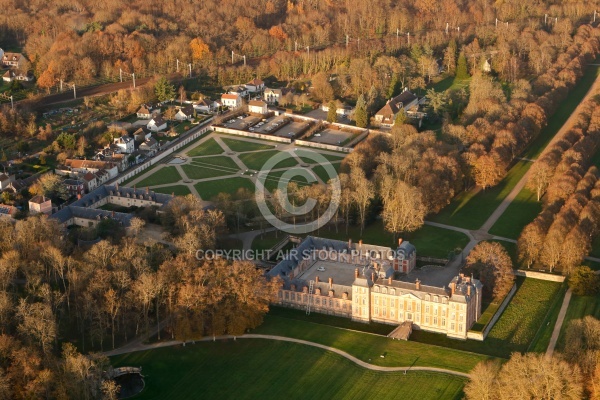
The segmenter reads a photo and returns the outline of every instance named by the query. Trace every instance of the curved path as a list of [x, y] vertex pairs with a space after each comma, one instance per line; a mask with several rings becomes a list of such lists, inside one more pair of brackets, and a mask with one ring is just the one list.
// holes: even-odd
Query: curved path
[[[333, 352], [349, 360], [362, 367], [373, 371], [384, 372], [393, 372], [424, 371], [448, 374], [465, 378], [470, 378], [469, 374], [441, 368], [431, 367], [416, 367], [412, 366], [394, 367], [387, 367], [370, 364], [359, 359], [343, 351], [336, 348], [304, 340], [274, 335], [250, 334], [235, 337], [228, 335], [214, 337], [207, 337], [197, 340], [199, 342], [233, 339], [262, 339], [296, 343], [319, 348], [328, 351]], [[146, 345], [139, 343], [134, 346], [127, 346], [127, 348], [118, 349], [102, 353], [107, 356], [126, 354], [139, 351], [152, 350], [158, 348], [185, 345], [182, 341], [170, 341]], [[188, 344], [195, 342], [186, 342]]]

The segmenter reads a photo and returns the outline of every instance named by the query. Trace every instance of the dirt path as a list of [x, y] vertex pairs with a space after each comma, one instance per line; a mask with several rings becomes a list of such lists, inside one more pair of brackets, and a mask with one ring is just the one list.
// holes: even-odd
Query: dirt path
[[[361, 367], [374, 371], [383, 372], [390, 372], [427, 371], [448, 374], [465, 378], [470, 378], [469, 374], [446, 369], [431, 367], [400, 366], [398, 367], [387, 367], [374, 365], [363, 361], [343, 351], [336, 348], [304, 340], [273, 335], [247, 334], [246, 335], [235, 337], [229, 335], [214, 337], [206, 337], [196, 341], [202, 342], [218, 340], [257, 339], [272, 340], [296, 343], [319, 348], [328, 351], [333, 352], [353, 362]], [[170, 341], [147, 345], [139, 344], [116, 350], [105, 352], [104, 355], [111, 356], [126, 354], [133, 352], [156, 349], [166, 347], [192, 345], [196, 342], [188, 342], [185, 344], [180, 341]]]
[[572, 294], [571, 289], [568, 289], [563, 300], [556, 323], [554, 327], [553, 331], [546, 353], [546, 357], [551, 357], [553, 354], [564, 320], [570, 301]]

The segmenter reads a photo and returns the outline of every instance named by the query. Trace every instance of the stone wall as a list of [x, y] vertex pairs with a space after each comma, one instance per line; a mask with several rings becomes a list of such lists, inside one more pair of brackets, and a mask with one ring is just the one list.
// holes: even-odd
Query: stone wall
[[215, 132], [219, 132], [229, 134], [246, 137], [273, 141], [282, 143], [286, 143], [288, 144], [292, 142], [290, 139], [280, 137], [272, 135], [268, 135], [256, 133], [237, 130], [216, 126], [214, 126], [213, 129]]
[[548, 273], [534, 271], [518, 270], [514, 271], [514, 275], [519, 276], [536, 279], [561, 283], [565, 281], [565, 276]]
[[490, 321], [489, 321], [481, 332], [472, 331], [468, 331], [467, 338], [470, 339], [481, 341], [485, 340], [490, 331], [498, 320], [516, 292], [517, 286], [515, 283], [506, 296], [498, 309]]
[[347, 153], [350, 153], [354, 150], [351, 148], [343, 147], [312, 142], [308, 141], [300, 140], [296, 140], [295, 142], [297, 145], [328, 150]]

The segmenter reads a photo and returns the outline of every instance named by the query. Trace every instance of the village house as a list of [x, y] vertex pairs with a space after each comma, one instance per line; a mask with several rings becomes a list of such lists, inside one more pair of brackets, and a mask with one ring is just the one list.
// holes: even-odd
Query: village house
[[150, 130], [149, 130], [145, 127], [141, 127], [133, 133], [134, 138], [135, 142], [142, 142], [152, 137], [152, 134]]
[[[341, 104], [336, 106], [336, 114], [342, 116], [347, 116], [351, 115], [354, 110], [354, 108], [348, 105], [344, 104]], [[329, 104], [323, 103], [321, 107], [322, 111], [327, 112], [329, 111]]]
[[180, 121], [188, 121], [192, 119], [194, 115], [194, 109], [190, 104], [186, 106], [179, 109], [175, 116], [175, 120]]
[[148, 123], [146, 127], [147, 127], [147, 129], [151, 131], [156, 132], [162, 131], [167, 129], [167, 124], [162, 117], [163, 116], [157, 115], [152, 118]]
[[220, 105], [215, 101], [213, 101], [207, 98], [204, 98], [199, 100], [193, 104], [194, 109], [200, 112], [205, 113], [210, 113], [216, 111]]
[[147, 139], [139, 145], [139, 151], [146, 153], [146, 157], [151, 157], [155, 155], [159, 148], [159, 145], [157, 140], [151, 137]]
[[65, 179], [63, 183], [65, 186], [70, 196], [75, 196], [83, 194], [85, 190], [85, 184], [83, 180], [75, 179]]
[[95, 174], [91, 172], [86, 172], [81, 178], [84, 183], [84, 188], [86, 192], [89, 192], [95, 189], [98, 185], [98, 183], [97, 178]]
[[2, 56], [2, 64], [3, 66], [12, 68], [17, 69], [21, 67], [24, 63], [26, 60], [24, 56], [20, 53], [18, 53], [4, 52]]
[[242, 97], [247, 97], [248, 95], [248, 89], [243, 85], [235, 85], [233, 86], [229, 86], [224, 88], [226, 93], [229, 94], [236, 94]]
[[44, 196], [38, 195], [30, 199], [28, 205], [29, 203], [29, 212], [32, 214], [38, 214], [42, 213], [48, 215], [52, 214], [52, 204], [50, 199]]
[[268, 107], [267, 103], [261, 100], [252, 100], [248, 102], [248, 112], [253, 114], [257, 114], [264, 115], [268, 113]]
[[136, 114], [138, 118], [143, 119], [151, 119], [158, 111], [159, 110], [154, 111], [152, 106], [147, 104], [143, 104], [138, 110]]
[[232, 94], [229, 93], [221, 95], [221, 99], [222, 105], [230, 108], [231, 109], [236, 109], [242, 106], [242, 97], [238, 94]]
[[0, 204], [0, 219], [4, 218], [8, 219], [13, 220], [18, 211], [16, 207], [9, 205], [4, 204]]
[[27, 75], [9, 70], [4, 73], [2, 77], [3, 81], [7, 82], [18, 81], [24, 81], [28, 82], [33, 80], [33, 76]]
[[349, 318], [361, 322], [376, 322], [408, 327], [404, 340], [413, 328], [444, 334], [451, 338], [466, 339], [468, 331], [481, 316], [482, 298], [482, 285], [480, 281], [461, 274], [451, 279], [447, 286], [428, 286], [418, 280], [411, 282], [396, 279], [397, 275], [410, 272], [416, 266], [416, 250], [412, 244], [401, 240], [396, 249], [358, 243], [340, 241], [308, 236], [299, 246], [268, 273], [269, 277], [279, 277], [283, 283], [275, 301], [279, 305]]
[[264, 83], [261, 79], [255, 78], [249, 82], [244, 85], [248, 92], [252, 93], [256, 93], [260, 92], [265, 88]]
[[121, 153], [131, 154], [135, 149], [134, 148], [134, 139], [128, 135], [124, 135], [122, 136], [113, 140], [113, 144], [117, 146], [119, 148]]
[[265, 87], [263, 94], [263, 99], [269, 104], [278, 104], [288, 93], [293, 92], [291, 88], [271, 89]]
[[119, 171], [117, 164], [112, 162], [106, 161], [89, 160], [67, 159], [64, 165], [58, 166], [55, 170], [56, 175], [69, 175], [72, 173], [84, 173], [90, 172], [95, 173], [102, 170], [110, 177], [107, 179], [111, 179], [117, 176]]
[[9, 186], [12, 181], [14, 180], [14, 176], [12, 177], [6, 174], [2, 173], [1, 175], [0, 173], [0, 191], [6, 190]]
[[397, 115], [402, 108], [406, 113], [412, 108], [418, 105], [418, 99], [416, 95], [405, 89], [401, 94], [393, 98], [386, 103], [386, 105], [375, 114], [375, 121], [376, 121], [383, 126], [387, 127], [391, 127], [394, 123]]

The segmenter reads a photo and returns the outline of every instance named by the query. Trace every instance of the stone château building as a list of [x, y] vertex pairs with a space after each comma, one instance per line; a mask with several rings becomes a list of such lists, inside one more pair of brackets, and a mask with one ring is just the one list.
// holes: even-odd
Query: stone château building
[[410, 272], [416, 265], [416, 249], [411, 243], [400, 241], [397, 249], [320, 238], [309, 236], [290, 254], [269, 272], [270, 277], [280, 277], [283, 281], [276, 303], [280, 305], [350, 318], [356, 321], [367, 322], [372, 321], [396, 325], [408, 321], [414, 328], [445, 334], [451, 338], [466, 339], [468, 331], [481, 316], [482, 286], [480, 281], [461, 275], [454, 277], [445, 287], [427, 286], [418, 281], [410, 282], [400, 280], [396, 277]]

